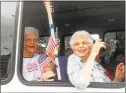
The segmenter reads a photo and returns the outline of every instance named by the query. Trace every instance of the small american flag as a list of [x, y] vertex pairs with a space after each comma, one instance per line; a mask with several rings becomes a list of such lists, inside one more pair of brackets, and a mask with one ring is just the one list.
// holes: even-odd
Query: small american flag
[[53, 40], [55, 39], [51, 36], [50, 35], [48, 45], [46, 49], [46, 51], [54, 51], [56, 47], [56, 44], [58, 44], [58, 41], [57, 40]]
[[[48, 0], [44, 0], [44, 4], [47, 11], [48, 11], [47, 7], [48, 5], [49, 0], [48, 2]], [[52, 5], [50, 5], [50, 11], [53, 12], [54, 12], [54, 9]]]
[[48, 65], [51, 60], [50, 59], [46, 54], [42, 54], [44, 55], [40, 56], [38, 60], [41, 72], [41, 74], [45, 73], [44, 68], [47, 64]]

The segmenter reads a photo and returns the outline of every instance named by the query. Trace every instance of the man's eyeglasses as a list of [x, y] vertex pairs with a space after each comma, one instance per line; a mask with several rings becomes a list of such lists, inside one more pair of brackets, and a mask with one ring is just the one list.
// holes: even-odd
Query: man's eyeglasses
[[24, 40], [28, 43], [33, 43], [31, 42], [36, 43], [38, 42], [38, 39], [26, 39]]

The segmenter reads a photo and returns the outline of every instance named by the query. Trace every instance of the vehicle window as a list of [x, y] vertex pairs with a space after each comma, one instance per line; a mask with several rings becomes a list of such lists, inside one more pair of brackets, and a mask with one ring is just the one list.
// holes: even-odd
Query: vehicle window
[[1, 65], [1, 80], [4, 80], [8, 78], [10, 74], [11, 76], [12, 72], [8, 70], [9, 66], [10, 68], [12, 64], [11, 62], [12, 52], [13, 51], [12, 48], [13, 50], [12, 46], [13, 47], [14, 31], [15, 14], [16, 10], [16, 6], [17, 2], [1, 2], [1, 61], [0, 59]]
[[70, 48], [70, 44], [69, 43], [71, 36], [66, 36], [65, 39], [65, 49]]
[[[106, 33], [104, 38], [106, 43], [107, 49], [106, 47], [105, 53], [105, 57], [104, 61], [105, 59], [105, 65], [103, 62], [103, 64], [113, 77], [115, 76], [117, 64], [118, 65], [121, 63], [123, 63], [124, 65], [125, 61], [125, 32], [123, 31], [118, 31], [116, 32], [108, 32]], [[124, 81], [123, 79], [122, 81]]]
[[[81, 76], [79, 72], [83, 67], [83, 66], [82, 62], [86, 62], [87, 59], [92, 51], [92, 45], [95, 41], [100, 39], [101, 38], [105, 37], [104, 41], [106, 42], [105, 46], [108, 48], [104, 49], [99, 49], [98, 54], [97, 54], [92, 62], [95, 62], [92, 67], [93, 67], [91, 78], [91, 82], [106, 83], [112, 83], [113, 81], [114, 76], [112, 75], [108, 76], [109, 71], [110, 55], [116, 48], [108, 43], [108, 38], [110, 35], [112, 39], [117, 39], [117, 33], [110, 33], [108, 36], [107, 32], [104, 37], [105, 30], [114, 29], [124, 28], [123, 25], [116, 26], [118, 25], [115, 23], [110, 23], [115, 21], [104, 18], [105, 17], [114, 16], [120, 12], [122, 17], [120, 18], [124, 18], [123, 11], [116, 11], [110, 15], [110, 13], [105, 10], [112, 10], [117, 8], [120, 7], [123, 9], [122, 3], [118, 4], [117, 2], [113, 3], [111, 2], [110, 4], [106, 2], [105, 3], [97, 2], [99, 3], [93, 2], [71, 2], [73, 3], [67, 2], [51, 2], [52, 6], [50, 8], [52, 8], [51, 13], [48, 17], [46, 9], [47, 7], [44, 6], [44, 2], [24, 2], [24, 7], [22, 25], [23, 23], [22, 29], [23, 27], [22, 32], [24, 37], [20, 37], [24, 39], [22, 47], [23, 47], [22, 54], [23, 56], [21, 62], [19, 63], [22, 67], [21, 70], [23, 78], [22, 79], [24, 84], [29, 85], [41, 85], [45, 84], [58, 85], [67, 85], [65, 84], [71, 85], [71, 82], [75, 87], [74, 82], [79, 87], [83, 84], [79, 80], [83, 80], [80, 76]], [[71, 50], [69, 42], [72, 34], [76, 32], [77, 28], [80, 31], [79, 29], [85, 30], [91, 33], [92, 34], [88, 35], [91, 39], [86, 39], [89, 37], [84, 37], [86, 41], [87, 42], [80, 42], [82, 43], [84, 48], [80, 48], [77, 46], [79, 41], [78, 39], [77, 44], [74, 44], [76, 47], [72, 49]], [[56, 27], [58, 27], [58, 35], [59, 37], [57, 42], [52, 35], [53, 28], [54, 26], [54, 32], [56, 31]], [[71, 59], [67, 57], [71, 54], [76, 53], [73, 56], [73, 60], [71, 61], [67, 61]], [[54, 24], [49, 24], [50, 18], [47, 18], [51, 16], [52, 16]], [[70, 63], [69, 69], [68, 66], [69, 62], [71, 62], [76, 63], [74, 64]], [[121, 46], [123, 46], [118, 42], [119, 44], [115, 46]], [[72, 70], [69, 72], [66, 71], [71, 68]], [[61, 55], [57, 55], [60, 50]], [[119, 21], [121, 25], [124, 22], [120, 21]], [[117, 18], [121, 16], [117, 15]], [[115, 7], [116, 3], [118, 5]], [[99, 21], [97, 23], [97, 20], [101, 20]], [[113, 28], [115, 27], [120, 27], [118, 28]], [[80, 59], [78, 60], [76, 62], [76, 59]], [[49, 82], [47, 84], [47, 81], [51, 81]], [[106, 11], [105, 13], [102, 10]], [[78, 78], [80, 78], [78, 81], [77, 77]], [[67, 82], [62, 82], [62, 81], [66, 81]], [[81, 83], [81, 84], [78, 84], [78, 82]], [[97, 12], [97, 14], [93, 13]], [[54, 11], [52, 11], [53, 10], [54, 7]], [[85, 60], [82, 59], [85, 58]], [[87, 5], [90, 4], [89, 6]], [[83, 6], [86, 5], [88, 6]], [[74, 59], [75, 56], [75, 61]], [[77, 65], [76, 67], [75, 64]], [[58, 74], [61, 73], [60, 75]], [[31, 82], [34, 81], [36, 82]]]

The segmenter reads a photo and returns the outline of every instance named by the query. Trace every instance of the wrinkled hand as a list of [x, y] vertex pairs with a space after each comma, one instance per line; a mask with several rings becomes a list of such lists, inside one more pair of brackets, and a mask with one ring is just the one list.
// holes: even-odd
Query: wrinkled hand
[[93, 54], [98, 55], [101, 48], [105, 48], [106, 50], [106, 43], [101, 41], [101, 39], [99, 40], [97, 40], [94, 44], [92, 48], [92, 53], [95, 53]]
[[48, 56], [50, 57], [53, 62], [55, 57], [54, 56], [54, 51], [47, 51]]
[[42, 81], [54, 81], [55, 74], [51, 71], [47, 71], [49, 72], [44, 73], [40, 79]]
[[[47, 49], [47, 53], [49, 57], [50, 57], [53, 62], [55, 62], [55, 50], [51, 51], [48, 51]], [[59, 49], [59, 45], [56, 46], [57, 52]]]
[[116, 68], [115, 79], [114, 80], [115, 82], [119, 82], [124, 79], [125, 75], [125, 67], [123, 63], [120, 63]]

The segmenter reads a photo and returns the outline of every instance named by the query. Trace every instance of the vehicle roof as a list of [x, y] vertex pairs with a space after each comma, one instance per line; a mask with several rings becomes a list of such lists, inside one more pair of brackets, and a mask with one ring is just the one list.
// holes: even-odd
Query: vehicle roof
[[[63, 2], [59, 1], [61, 2], [52, 2], [53, 8], [54, 6], [53, 20], [55, 27], [57, 26], [60, 32], [64, 34], [65, 33], [73, 33], [75, 30], [82, 29], [88, 30], [90, 32], [96, 31], [94, 29], [101, 31], [114, 30], [125, 28], [125, 2], [121, 1], [78, 1], [80, 2], [75, 1], [73, 2], [69, 1]], [[24, 12], [25, 26], [32, 26], [37, 28], [42, 32], [39, 34], [44, 35], [48, 35], [49, 33], [49, 29], [47, 13], [44, 6], [43, 2], [25, 2], [25, 10]]]

